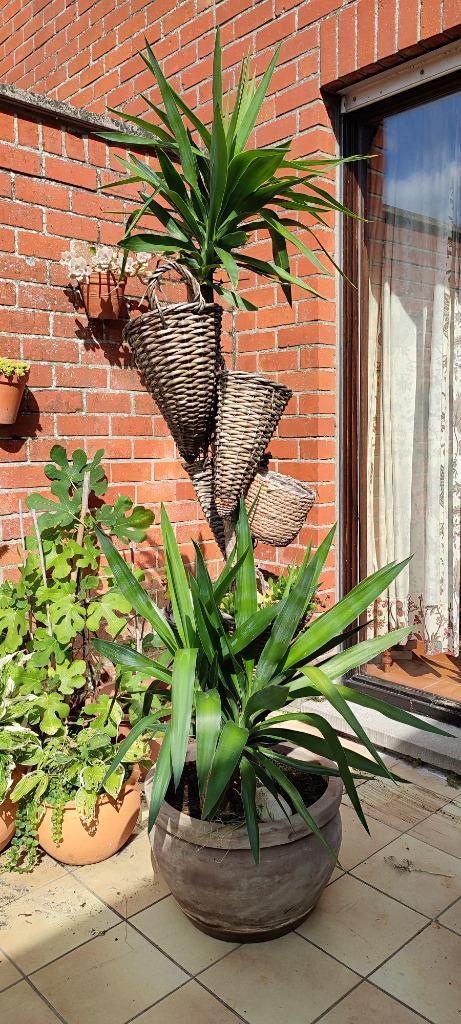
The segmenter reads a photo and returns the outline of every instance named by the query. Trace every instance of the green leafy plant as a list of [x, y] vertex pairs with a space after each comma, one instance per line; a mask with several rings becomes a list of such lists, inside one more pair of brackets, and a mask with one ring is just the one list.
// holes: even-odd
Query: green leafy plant
[[30, 363], [20, 360], [11, 360], [1, 357], [0, 358], [0, 378], [5, 377], [8, 381], [19, 380], [27, 375], [30, 369]]
[[109, 486], [101, 463], [102, 449], [90, 460], [82, 450], [75, 451], [69, 461], [64, 449], [57, 444], [51, 451], [51, 462], [45, 468], [52, 497], [35, 494], [28, 496], [27, 505], [35, 517], [36, 529], [25, 539], [24, 560], [18, 580], [0, 585], [0, 657], [10, 656], [8, 671], [18, 697], [33, 695], [33, 705], [28, 720], [47, 736], [60, 735], [65, 723], [76, 723], [82, 710], [103, 681], [104, 668], [92, 644], [92, 638], [103, 628], [113, 638], [132, 626], [132, 606], [119, 589], [111, 572], [102, 566], [96, 531], [99, 526], [123, 543], [143, 540], [153, 520], [153, 513], [141, 506], [133, 507], [129, 498], [120, 495], [113, 504], [102, 504], [100, 500]]
[[[313, 619], [295, 636], [312, 598], [335, 534], [332, 529], [313, 555], [308, 549], [294, 583], [278, 602], [259, 609], [253, 551], [245, 503], [241, 502], [236, 549], [213, 584], [197, 545], [196, 574], [187, 576], [167, 513], [162, 508], [161, 523], [167, 577], [175, 623], [171, 625], [143, 589], [108, 537], [97, 534], [119, 588], [140, 614], [144, 615], [160, 636], [172, 660], [171, 667], [148, 658], [126, 645], [96, 640], [99, 651], [128, 669], [151, 672], [153, 692], [166, 683], [171, 693], [171, 722], [166, 726], [151, 793], [149, 827], [153, 826], [171, 780], [177, 789], [183, 773], [189, 738], [196, 739], [196, 766], [203, 819], [222, 816], [230, 790], [238, 787], [254, 859], [259, 861], [259, 823], [256, 802], [257, 786], [264, 786], [280, 804], [286, 799], [323, 842], [322, 836], [289, 772], [340, 776], [359, 819], [367, 827], [356, 783], [357, 776], [390, 776], [385, 764], [352, 709], [355, 704], [372, 708], [391, 719], [438, 734], [442, 731], [395, 707], [357, 691], [340, 681], [342, 676], [408, 635], [409, 629], [400, 629], [375, 639], [356, 642], [338, 651], [344, 640], [358, 639], [357, 619], [392, 582], [409, 560], [388, 565], [357, 585], [345, 598]], [[347, 722], [372, 759], [342, 745], [337, 732], [321, 714], [297, 711], [290, 704], [297, 698], [323, 696]], [[334, 763], [334, 768], [313, 762], [302, 763], [276, 748], [282, 742], [303, 748]], [[235, 581], [235, 632], [230, 634], [219, 605]], [[142, 720], [135, 725], [110, 767], [112, 772], [145, 726]], [[270, 636], [258, 655], [257, 641], [270, 624]], [[316, 728], [318, 735], [292, 729], [295, 722]]]
[[[276, 603], [289, 593], [297, 579], [299, 572], [299, 566], [294, 564], [288, 566], [286, 571], [278, 576], [270, 575], [266, 577], [260, 572], [256, 571], [257, 587], [257, 601], [259, 609]], [[225, 612], [229, 615], [235, 616], [236, 608], [236, 592], [234, 587], [225, 594], [220, 603], [220, 610]], [[320, 600], [316, 588], [309, 603], [301, 626], [306, 623], [320, 605]]]
[[[323, 224], [330, 211], [350, 212], [332, 196], [322, 179], [325, 173], [345, 161], [319, 158], [297, 159], [290, 157], [290, 140], [270, 147], [254, 148], [251, 138], [278, 59], [278, 48], [258, 85], [250, 75], [249, 59], [243, 60], [235, 95], [223, 99], [221, 43], [218, 29], [216, 35], [213, 72], [213, 121], [210, 129], [166, 80], [154, 54], [146, 39], [146, 52], [141, 54], [160, 91], [163, 107], [143, 97], [157, 118], [157, 124], [116, 109], [117, 116], [140, 130], [139, 138], [121, 131], [103, 131], [100, 137], [131, 147], [140, 146], [156, 155], [159, 167], [154, 168], [133, 154], [118, 158], [129, 176], [102, 187], [140, 183], [139, 206], [127, 219], [125, 235], [120, 244], [126, 252], [147, 252], [173, 255], [195, 275], [208, 299], [216, 292], [235, 307], [250, 309], [257, 308], [239, 293], [239, 271], [251, 272], [280, 284], [286, 299], [291, 303], [293, 285], [313, 295], [319, 294], [308, 281], [291, 273], [289, 248], [308, 258], [313, 274], [328, 272], [318, 253], [337, 267], [312, 230], [312, 222]], [[256, 237], [267, 237], [272, 247], [272, 260], [262, 259], [245, 249]], [[154, 219], [152, 230], [138, 229], [139, 222], [149, 217]], [[299, 235], [300, 227], [314, 239], [311, 247]], [[215, 277], [224, 272], [230, 286]]]

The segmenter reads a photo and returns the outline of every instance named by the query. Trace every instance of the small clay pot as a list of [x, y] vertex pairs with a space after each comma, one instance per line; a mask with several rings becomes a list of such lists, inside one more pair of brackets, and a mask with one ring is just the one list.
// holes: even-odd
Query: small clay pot
[[16, 819], [17, 805], [7, 796], [5, 800], [0, 805], [0, 852], [4, 850], [15, 834], [16, 826]]
[[124, 294], [125, 288], [125, 281], [118, 281], [112, 272], [90, 274], [88, 282], [80, 282], [80, 289], [87, 314], [89, 319], [117, 320], [127, 319], [128, 315]]
[[134, 831], [139, 815], [141, 803], [141, 795], [138, 782], [139, 772], [136, 766], [130, 778], [122, 788], [116, 801], [105, 793], [97, 799], [95, 821], [89, 824], [82, 823], [75, 807], [75, 801], [70, 801], [64, 806], [62, 829], [62, 843], [56, 844], [52, 837], [52, 806], [45, 802], [45, 811], [38, 828], [38, 841], [43, 850], [61, 863], [72, 865], [85, 865], [100, 862], [112, 856], [126, 843]]
[[[197, 928], [219, 939], [238, 942], [251, 942], [272, 939], [298, 926], [315, 906], [335, 867], [335, 860], [299, 815], [260, 824], [261, 863], [255, 865], [246, 829], [193, 818], [178, 811], [164, 800], [150, 837], [154, 857], [178, 905]], [[326, 792], [308, 809], [324, 836], [337, 856], [341, 841], [340, 805], [343, 787], [340, 778], [328, 777]], [[331, 763], [312, 756], [301, 748], [291, 749], [290, 754], [300, 760], [314, 760], [326, 764]], [[149, 804], [155, 768], [146, 775], [145, 792]], [[186, 759], [196, 760], [192, 744]]]
[[0, 423], [8, 425], [15, 423], [19, 410], [28, 378], [28, 373], [18, 379], [10, 379], [0, 376]]

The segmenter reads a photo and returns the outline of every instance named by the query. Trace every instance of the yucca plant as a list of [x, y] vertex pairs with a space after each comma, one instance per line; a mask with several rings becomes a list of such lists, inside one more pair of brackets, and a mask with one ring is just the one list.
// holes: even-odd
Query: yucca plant
[[[238, 292], [240, 269], [279, 283], [289, 303], [293, 284], [314, 295], [320, 294], [305, 280], [291, 273], [288, 246], [309, 259], [314, 274], [327, 272], [317, 253], [319, 249], [334, 267], [334, 262], [314, 234], [314, 248], [307, 246], [297, 232], [301, 227], [313, 236], [312, 222], [325, 224], [325, 214], [333, 211], [348, 212], [322, 184], [322, 175], [344, 161], [332, 159], [290, 159], [290, 140], [270, 147], [253, 148], [251, 138], [280, 53], [278, 47], [259, 83], [250, 77], [250, 58], [243, 59], [235, 95], [223, 98], [221, 47], [219, 29], [216, 34], [213, 71], [213, 117], [210, 129], [166, 80], [148, 41], [142, 56], [160, 90], [163, 107], [142, 96], [157, 118], [157, 123], [109, 107], [117, 116], [140, 130], [139, 137], [120, 131], [105, 131], [98, 134], [107, 141], [150, 150], [159, 162], [156, 170], [133, 154], [118, 159], [130, 176], [102, 187], [140, 183], [139, 208], [129, 216], [121, 246], [126, 250], [168, 254], [187, 267], [201, 284], [204, 295], [211, 300], [214, 291], [235, 306], [247, 309], [257, 308]], [[257, 237], [270, 237], [273, 260], [263, 260], [244, 250]], [[152, 230], [137, 230], [140, 219], [154, 218]], [[230, 288], [215, 278], [218, 272], [226, 271]]]
[[[171, 698], [171, 722], [161, 725], [164, 737], [153, 783], [149, 816], [149, 830], [155, 821], [171, 780], [177, 788], [183, 773], [189, 739], [196, 739], [196, 764], [203, 819], [218, 818], [231, 787], [239, 786], [249, 839], [255, 860], [259, 861], [259, 825], [255, 799], [257, 786], [262, 784], [279, 803], [288, 800], [322, 841], [321, 833], [287, 770], [295, 768], [308, 773], [340, 776], [361, 822], [367, 828], [356, 785], [357, 775], [389, 776], [389, 771], [350, 707], [355, 704], [369, 707], [394, 720], [435, 733], [440, 730], [395, 707], [338, 682], [341, 676], [406, 637], [411, 630], [403, 628], [371, 640], [360, 641], [337, 653], [332, 653], [345, 639], [358, 634], [357, 618], [393, 581], [409, 560], [388, 565], [357, 585], [346, 597], [317, 617], [293, 640], [317, 585], [334, 536], [333, 528], [314, 554], [308, 549], [294, 585], [278, 603], [258, 609], [253, 551], [245, 504], [241, 501], [236, 548], [216, 581], [212, 582], [198, 546], [196, 546], [196, 574], [187, 576], [166, 510], [162, 509], [161, 521], [166, 571], [176, 625], [170, 625], [107, 537], [100, 533], [100, 542], [118, 585], [137, 612], [150, 622], [170, 656], [170, 663], [152, 661], [128, 646], [97, 640], [98, 650], [115, 663], [152, 676], [151, 693], [167, 687]], [[321, 713], [304, 713], [288, 706], [297, 698], [322, 696], [338, 711], [371, 755], [371, 759], [341, 744], [338, 734]], [[305, 748], [315, 756], [329, 758], [334, 767], [312, 762], [302, 763], [276, 748], [282, 742]], [[230, 635], [218, 605], [235, 582], [236, 630]], [[111, 766], [112, 772], [138, 735], [158, 721], [158, 714], [145, 717], [134, 726]], [[256, 641], [269, 624], [272, 630], [259, 658], [255, 652]], [[314, 727], [320, 735], [293, 730], [294, 722]]]

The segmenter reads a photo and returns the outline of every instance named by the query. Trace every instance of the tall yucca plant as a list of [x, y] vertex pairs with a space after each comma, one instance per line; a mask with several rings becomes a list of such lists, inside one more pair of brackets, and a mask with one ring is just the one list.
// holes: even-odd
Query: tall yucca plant
[[[255, 797], [257, 783], [266, 787], [278, 801], [286, 797], [323, 843], [322, 835], [286, 769], [294, 766], [309, 773], [340, 776], [358, 816], [367, 829], [356, 785], [357, 776], [390, 776], [386, 766], [350, 706], [356, 704], [369, 707], [394, 720], [435, 733], [442, 731], [399, 709], [338, 682], [343, 674], [372, 659], [410, 633], [406, 627], [333, 653], [346, 637], [357, 634], [356, 620], [391, 583], [409, 560], [390, 564], [357, 585], [345, 598], [310, 622], [305, 630], [296, 635], [319, 579], [334, 536], [333, 528], [314, 554], [307, 551], [294, 585], [279, 603], [258, 610], [254, 557], [245, 505], [241, 502], [236, 548], [216, 582], [212, 583], [198, 545], [196, 574], [187, 576], [169, 519], [163, 507], [161, 519], [166, 570], [176, 626], [171, 626], [143, 589], [108, 537], [99, 534], [101, 544], [119, 588], [138, 613], [151, 623], [170, 658], [154, 661], [127, 646], [101, 640], [95, 643], [100, 653], [122, 666], [153, 676], [152, 692], [168, 688], [171, 699], [171, 721], [166, 727], [151, 794], [149, 829], [155, 821], [171, 780], [176, 788], [182, 776], [189, 738], [195, 737], [197, 745], [197, 771], [203, 819], [217, 817], [230, 784], [236, 781], [240, 786], [248, 834], [255, 860], [259, 861], [259, 831]], [[322, 696], [337, 710], [369, 752], [372, 760], [342, 745], [337, 733], [320, 711], [306, 714], [288, 706], [297, 698]], [[335, 767], [299, 762], [276, 749], [282, 740], [333, 761]], [[139, 734], [159, 721], [157, 715], [139, 720], [125, 741], [109, 770], [113, 771]], [[236, 629], [231, 636], [219, 608], [222, 597], [235, 585]], [[259, 657], [257, 640], [270, 625], [270, 635]], [[317, 735], [295, 730], [293, 722], [315, 727]]]
[[[251, 272], [279, 283], [289, 303], [293, 284], [311, 294], [319, 294], [309, 283], [291, 273], [288, 245], [309, 259], [315, 274], [327, 272], [313, 248], [305, 244], [296, 232], [302, 227], [313, 236], [312, 226], [301, 221], [308, 214], [317, 223], [325, 223], [324, 215], [331, 211], [349, 212], [318, 182], [324, 172], [343, 161], [328, 159], [289, 159], [290, 141], [270, 147], [254, 148], [250, 141], [278, 59], [278, 48], [258, 85], [250, 76], [249, 58], [243, 60], [235, 96], [223, 98], [221, 49], [219, 29], [216, 34], [213, 71], [213, 118], [211, 131], [166, 80], [149, 44], [141, 55], [159, 87], [164, 107], [160, 107], [143, 97], [158, 119], [157, 124], [117, 110], [112, 111], [144, 133], [137, 138], [118, 130], [99, 133], [105, 140], [152, 150], [159, 162], [156, 171], [132, 153], [128, 159], [117, 157], [130, 176], [103, 187], [140, 183], [139, 208], [128, 218], [125, 235], [120, 244], [125, 250], [169, 254], [189, 268], [210, 299], [214, 290], [234, 306], [249, 309], [257, 308], [238, 293], [240, 269]], [[262, 260], [244, 250], [256, 238], [268, 234], [272, 247], [272, 260]], [[157, 222], [151, 231], [136, 230], [140, 219], [151, 216]], [[231, 284], [229, 289], [216, 279], [216, 273], [224, 270]], [[314, 244], [335, 267], [334, 262], [314, 234]]]

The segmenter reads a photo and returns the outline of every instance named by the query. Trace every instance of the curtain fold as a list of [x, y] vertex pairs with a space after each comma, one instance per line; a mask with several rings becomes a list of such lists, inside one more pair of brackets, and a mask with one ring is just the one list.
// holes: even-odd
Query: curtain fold
[[402, 121], [382, 132], [380, 143], [389, 153], [377, 174], [374, 168], [374, 189], [370, 205], [367, 247], [370, 276], [368, 312], [367, 493], [367, 556], [369, 573], [391, 561], [413, 556], [409, 565], [370, 611], [375, 635], [407, 624], [413, 627], [412, 636], [423, 641], [426, 654], [459, 654], [461, 535], [461, 314], [460, 288], [461, 174], [460, 118], [453, 124], [445, 145], [437, 145], [437, 133], [450, 127], [443, 117], [434, 120], [433, 103], [419, 114], [424, 146], [415, 150], [413, 171], [408, 162], [408, 153], [399, 148]]

